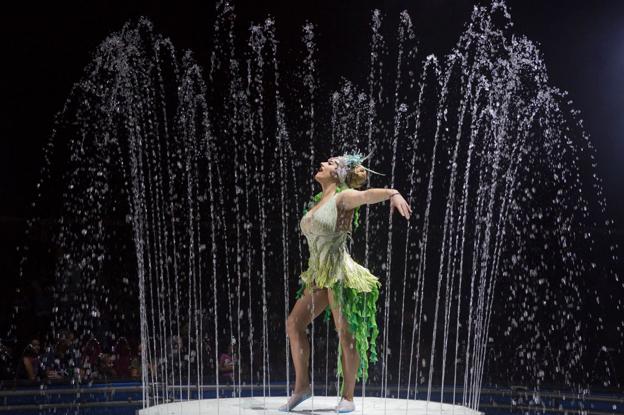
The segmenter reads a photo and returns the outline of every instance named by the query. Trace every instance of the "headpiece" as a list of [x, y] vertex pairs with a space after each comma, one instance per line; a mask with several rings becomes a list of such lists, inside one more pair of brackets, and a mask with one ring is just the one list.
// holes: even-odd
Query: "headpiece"
[[365, 158], [361, 153], [358, 152], [350, 154], [347, 153], [341, 156], [334, 157], [338, 165], [336, 171], [341, 185], [344, 185], [348, 172], [358, 166], [362, 166], [365, 170], [378, 175], [385, 175], [374, 171], [362, 165], [362, 162], [367, 159], [372, 155], [372, 151]]

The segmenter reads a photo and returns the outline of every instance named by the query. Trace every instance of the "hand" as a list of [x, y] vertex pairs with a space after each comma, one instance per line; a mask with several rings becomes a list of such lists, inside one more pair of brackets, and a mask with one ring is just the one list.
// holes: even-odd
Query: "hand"
[[48, 369], [46, 373], [47, 377], [50, 379], [61, 379], [61, 377], [56, 370]]
[[404, 217], [409, 220], [411, 213], [411, 208], [407, 202], [400, 193], [390, 198], [390, 213], [393, 214], [395, 207], [400, 214]]

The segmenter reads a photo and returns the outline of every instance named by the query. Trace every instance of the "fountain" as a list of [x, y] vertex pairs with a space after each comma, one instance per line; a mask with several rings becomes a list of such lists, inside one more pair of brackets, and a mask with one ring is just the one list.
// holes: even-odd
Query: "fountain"
[[[607, 362], [607, 346], [621, 357], [624, 328], [622, 286], [614, 270], [619, 248], [594, 229], [611, 229], [599, 180], [595, 175], [594, 148], [568, 95], [550, 84], [541, 54], [530, 40], [514, 34], [506, 3], [494, 1], [488, 7], [476, 7], [455, 47], [446, 56], [421, 56], [408, 12], [402, 12], [394, 40], [383, 38], [381, 11], [372, 11], [370, 53], [366, 85], [345, 79], [330, 92], [320, 86], [315, 28], [311, 22], [302, 27], [302, 58], [295, 69], [282, 64], [276, 20], [251, 25], [245, 47], [241, 49], [234, 32], [235, 12], [230, 2], [218, 2], [209, 68], [202, 70], [190, 52], [181, 53], [143, 18], [105, 39], [57, 117], [38, 189], [39, 198], [52, 198], [60, 218], [55, 241], [60, 250], [55, 266], [58, 289], [52, 330], [68, 325], [89, 333], [140, 329], [144, 413], [258, 413], [277, 408], [289, 393], [294, 376], [284, 326], [308, 252], [297, 228], [302, 209], [315, 188], [311, 172], [328, 156], [355, 149], [376, 154], [370, 167], [387, 177], [371, 177], [369, 186], [399, 188], [415, 212], [408, 226], [387, 214], [385, 205], [362, 208], [363, 226], [354, 233], [353, 256], [381, 278], [379, 361], [356, 391], [356, 404], [363, 413], [427, 412], [478, 413], [484, 382], [530, 385], [536, 393], [553, 384], [582, 396], [597, 376], [588, 368]], [[317, 320], [310, 326], [312, 383], [317, 395], [300, 408], [315, 413], [335, 405], [337, 341], [328, 321]], [[219, 354], [233, 339], [238, 362], [227, 386], [218, 368]], [[608, 371], [602, 386], [618, 386], [617, 374]], [[138, 299], [136, 314], [127, 315], [123, 305]], [[64, 294], [71, 290], [81, 296], [76, 302]], [[25, 251], [22, 272], [29, 262]], [[605, 344], [591, 342], [598, 336]]]

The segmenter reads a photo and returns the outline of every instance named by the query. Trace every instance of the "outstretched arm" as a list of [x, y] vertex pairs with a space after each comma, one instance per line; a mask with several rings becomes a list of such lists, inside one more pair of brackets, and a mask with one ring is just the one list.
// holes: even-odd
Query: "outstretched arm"
[[337, 203], [343, 210], [352, 210], [364, 204], [372, 204], [381, 202], [390, 199], [390, 203], [391, 213], [396, 208], [402, 216], [409, 220], [411, 212], [410, 206], [398, 191], [394, 189], [378, 188], [374, 188], [362, 191], [350, 189], [344, 191], [337, 195]]

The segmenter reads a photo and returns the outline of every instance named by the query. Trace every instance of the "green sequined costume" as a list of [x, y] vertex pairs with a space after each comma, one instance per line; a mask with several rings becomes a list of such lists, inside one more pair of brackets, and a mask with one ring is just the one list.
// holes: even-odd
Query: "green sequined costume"
[[[304, 289], [309, 287], [330, 288], [343, 315], [349, 324], [349, 328], [355, 339], [355, 346], [360, 358], [360, 363], [355, 380], [367, 379], [370, 353], [370, 362], [377, 362], [376, 341], [379, 334], [376, 319], [376, 305], [379, 295], [379, 281], [369, 270], [354, 261], [347, 250], [347, 241], [350, 236], [350, 231], [337, 230], [336, 224], [338, 215], [335, 193], [314, 212], [307, 212], [301, 220], [300, 227], [308, 242], [310, 254], [307, 268], [301, 275], [301, 288], [296, 298], [301, 295]], [[339, 344], [337, 375], [342, 378], [341, 349]]]

